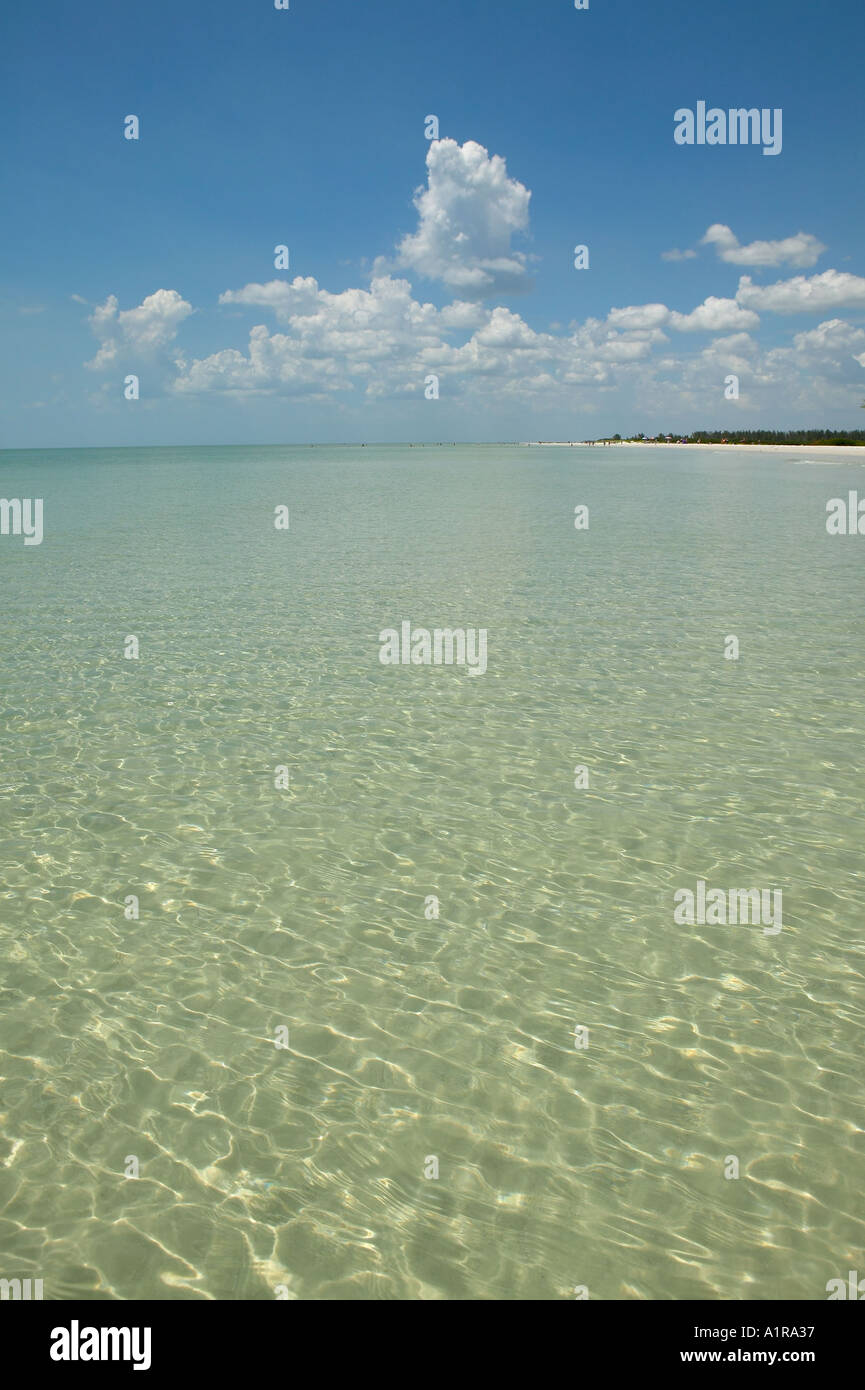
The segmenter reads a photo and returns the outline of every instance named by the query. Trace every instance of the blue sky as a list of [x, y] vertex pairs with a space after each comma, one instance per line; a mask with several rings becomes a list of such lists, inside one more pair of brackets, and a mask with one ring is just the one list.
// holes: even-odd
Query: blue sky
[[[865, 423], [865, 251], [863, 247], [864, 7], [860, 1], [732, 0], [714, 6], [686, 0], [591, 0], [587, 12], [566, 1], [293, 0], [285, 13], [266, 0], [111, 3], [19, 8], [5, 17], [3, 73], [0, 446], [383, 440], [585, 438], [611, 431]], [[707, 106], [783, 110], [783, 149], [774, 157], [757, 145], [680, 146], [673, 139], [675, 110]], [[275, 245], [289, 245], [290, 270], [274, 269]], [[140, 117], [140, 140], [123, 139], [126, 115]], [[589, 246], [589, 269], [574, 270], [574, 245]], [[140, 400], [124, 399], [126, 375], [139, 376]], [[438, 115], [441, 140], [424, 138], [427, 115]], [[728, 375], [738, 376], [739, 399], [724, 399]], [[439, 399], [425, 396], [434, 374]]]

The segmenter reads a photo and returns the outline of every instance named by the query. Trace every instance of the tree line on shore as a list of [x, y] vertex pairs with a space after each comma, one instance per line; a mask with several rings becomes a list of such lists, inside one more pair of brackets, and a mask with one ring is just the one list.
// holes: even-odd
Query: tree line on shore
[[725, 444], [830, 445], [865, 446], [865, 430], [841, 430], [826, 428], [795, 430], [775, 430], [763, 429], [741, 430], [699, 430], [686, 434], [659, 433], [653, 437], [640, 433], [623, 437], [617, 434], [593, 442], [671, 442]]

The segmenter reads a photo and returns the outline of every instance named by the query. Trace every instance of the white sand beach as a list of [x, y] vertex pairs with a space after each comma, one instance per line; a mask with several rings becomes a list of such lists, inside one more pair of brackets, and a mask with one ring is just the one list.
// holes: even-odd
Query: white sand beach
[[853, 462], [865, 463], [865, 446], [826, 445], [690, 443], [686, 444], [670, 442], [638, 441], [632, 442], [623, 440], [610, 442], [596, 441], [593, 446], [591, 441], [527, 441], [527, 447], [582, 447], [613, 448], [621, 447], [660, 450], [683, 450], [688, 449], [705, 450], [723, 453], [734, 451], [757, 453], [817, 454], [841, 460], [846, 458]]

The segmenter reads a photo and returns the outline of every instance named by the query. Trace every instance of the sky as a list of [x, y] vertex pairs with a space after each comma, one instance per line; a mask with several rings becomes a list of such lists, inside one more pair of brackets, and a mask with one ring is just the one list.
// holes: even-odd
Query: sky
[[[270, 0], [148, 1], [84, 0], [80, 5], [6, 7], [0, 77], [0, 448], [182, 444], [567, 439], [712, 428], [865, 428], [865, 85], [861, 77], [865, 11], [862, 0], [725, 0], [724, 5], [680, 0], [592, 0], [580, 11], [568, 0], [294, 0], [282, 11]], [[753, 143], [719, 143], [732, 108], [768, 113]], [[704, 102], [714, 143], [678, 142]], [[130, 114], [139, 118], [138, 139], [126, 139]]]

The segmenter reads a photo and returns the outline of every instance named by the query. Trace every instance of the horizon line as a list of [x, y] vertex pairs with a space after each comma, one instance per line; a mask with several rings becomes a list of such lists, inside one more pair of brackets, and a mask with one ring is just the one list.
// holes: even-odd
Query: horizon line
[[[628, 443], [679, 442], [683, 437], [689, 440], [691, 435], [728, 433], [732, 436], [751, 433], [800, 434], [811, 432], [807, 427], [789, 429], [750, 427], [741, 430], [703, 429], [693, 430], [686, 436], [672, 434], [664, 436], [611, 435], [599, 436], [595, 440], [579, 439], [415, 441], [410, 440], [398, 441], [284, 441], [263, 443], [245, 442], [233, 443], [157, 444], [49, 445], [29, 446], [0, 445], [0, 456], [6, 452], [111, 451], [126, 449], [195, 449], [280, 448], [355, 448], [362, 447], [377, 448], [392, 447], [396, 448], [503, 447], [531, 447], [550, 444], [580, 446], [608, 442]], [[865, 431], [853, 428], [837, 429], [827, 426], [814, 426], [812, 430], [842, 435], [864, 435]]]

